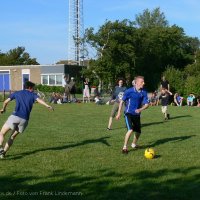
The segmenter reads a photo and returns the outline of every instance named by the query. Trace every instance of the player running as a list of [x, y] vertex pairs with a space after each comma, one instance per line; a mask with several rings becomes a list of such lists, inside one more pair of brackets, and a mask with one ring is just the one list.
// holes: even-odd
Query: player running
[[[53, 108], [47, 104], [41, 99], [39, 97], [36, 93], [33, 92], [35, 84], [29, 81], [27, 81], [24, 86], [25, 89], [13, 93], [5, 100], [3, 104], [3, 108], [0, 111], [2, 113], [4, 113], [9, 102], [15, 99], [16, 103], [15, 111], [10, 115], [0, 131], [0, 158], [4, 158], [7, 152], [13, 143], [14, 140], [18, 134], [23, 132], [27, 126], [28, 124], [29, 118], [32, 108], [32, 107], [35, 102], [36, 101], [51, 110], [53, 110]], [[4, 138], [6, 134], [9, 130], [12, 130], [11, 134], [3, 149], [3, 144]]]
[[125, 112], [124, 110], [125, 118], [125, 122], [128, 130], [125, 136], [124, 145], [122, 150], [122, 154], [123, 153], [127, 154], [128, 152], [127, 144], [132, 133], [135, 131], [135, 133], [133, 141], [131, 145], [131, 147], [135, 149], [136, 148], [138, 147], [137, 142], [140, 136], [141, 132], [141, 127], [140, 116], [141, 112], [147, 108], [148, 108], [149, 104], [147, 93], [143, 88], [144, 84], [144, 77], [143, 76], [139, 76], [135, 77], [135, 86], [125, 91], [124, 95], [121, 102], [120, 101], [118, 113], [116, 117], [117, 121], [119, 119], [121, 114], [123, 103], [126, 102], [125, 105]]

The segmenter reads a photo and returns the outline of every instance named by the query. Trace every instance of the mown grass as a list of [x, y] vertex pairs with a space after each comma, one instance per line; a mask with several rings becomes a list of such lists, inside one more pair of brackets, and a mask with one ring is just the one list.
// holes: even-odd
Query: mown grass
[[[55, 112], [50, 112], [40, 105], [36, 104], [33, 109], [28, 127], [26, 131], [18, 137], [4, 160], [0, 160], [0, 199], [94, 199], [98, 200], [103, 199], [143, 199], [178, 199], [182, 200], [195, 199], [199, 199], [200, 193], [199, 189], [200, 185], [200, 165], [199, 152], [200, 136], [199, 132], [200, 128], [200, 109], [196, 107], [169, 107], [169, 111], [171, 115], [171, 119], [167, 122], [163, 122], [163, 117], [161, 113], [160, 106], [156, 107], [151, 107], [142, 114], [142, 122], [143, 126], [140, 141], [141, 149], [135, 150], [130, 150], [128, 155], [121, 154], [121, 149], [123, 145], [124, 137], [126, 130], [123, 117], [118, 121], [113, 121], [113, 131], [106, 130], [111, 107], [106, 105], [98, 106], [92, 103], [85, 104], [81, 103], [77, 104], [71, 104], [55, 105]], [[147, 160], [144, 156], [144, 150], [148, 147], [153, 147], [157, 153], [157, 157], [152, 160]], [[11, 104], [6, 114], [0, 116], [0, 122], [2, 125], [13, 109], [14, 104]]]

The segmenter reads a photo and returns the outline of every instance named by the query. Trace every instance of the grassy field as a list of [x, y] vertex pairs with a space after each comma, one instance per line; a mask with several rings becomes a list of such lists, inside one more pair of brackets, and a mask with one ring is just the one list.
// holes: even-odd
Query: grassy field
[[[160, 106], [156, 107], [151, 107], [147, 110], [143, 112], [141, 120], [143, 125], [140, 141], [141, 148], [137, 150], [130, 150], [129, 155], [122, 155], [121, 150], [126, 130], [123, 117], [118, 121], [114, 121], [112, 131], [106, 130], [109, 115], [111, 110], [111, 106], [104, 105], [98, 106], [92, 103], [85, 104], [80, 103], [78, 104], [71, 104], [55, 105], [55, 112], [50, 112], [40, 105], [36, 104], [33, 109], [28, 127], [25, 132], [18, 137], [4, 160], [0, 160], [0, 199], [89, 199], [94, 200], [112, 199], [127, 200], [125, 199], [140, 200], [150, 199], [159, 200], [184, 200], [199, 199], [200, 193], [200, 157], [198, 152], [200, 145], [200, 109], [195, 107], [169, 107], [169, 111], [171, 115], [171, 119], [167, 122], [163, 122], [163, 117], [161, 113]], [[157, 157], [152, 160], [147, 160], [144, 156], [144, 152], [147, 147], [153, 147], [157, 153]], [[11, 104], [6, 114], [0, 116], [0, 124], [2, 125], [12, 111], [14, 104]]]

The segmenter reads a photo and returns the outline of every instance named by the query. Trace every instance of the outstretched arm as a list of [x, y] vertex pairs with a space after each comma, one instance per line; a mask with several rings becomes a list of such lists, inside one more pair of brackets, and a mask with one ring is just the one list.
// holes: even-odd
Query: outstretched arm
[[145, 104], [140, 108], [135, 110], [136, 113], [141, 113], [141, 112], [149, 107], [149, 104]]
[[45, 101], [39, 98], [36, 99], [39, 104], [40, 102], [40, 104], [45, 106], [46, 107], [51, 110], [54, 110], [54, 108], [46, 103]]
[[120, 118], [121, 112], [124, 101], [122, 99], [119, 104], [118, 112], [116, 118], [118, 121]]
[[0, 111], [2, 113], [4, 113], [6, 110], [6, 108], [8, 104], [11, 100], [9, 97], [8, 99], [7, 99], [3, 102], [3, 106], [1, 110]]

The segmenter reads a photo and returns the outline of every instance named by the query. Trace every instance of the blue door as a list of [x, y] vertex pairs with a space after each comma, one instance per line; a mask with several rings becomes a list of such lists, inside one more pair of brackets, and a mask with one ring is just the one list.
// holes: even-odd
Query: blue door
[[23, 74], [23, 90], [24, 88], [24, 83], [28, 81], [29, 81], [30, 75], [28, 74]]
[[0, 91], [5, 91], [3, 90], [8, 91], [10, 90], [10, 83], [9, 85], [10, 81], [10, 78], [9, 73], [5, 73], [1, 72], [0, 75]]

